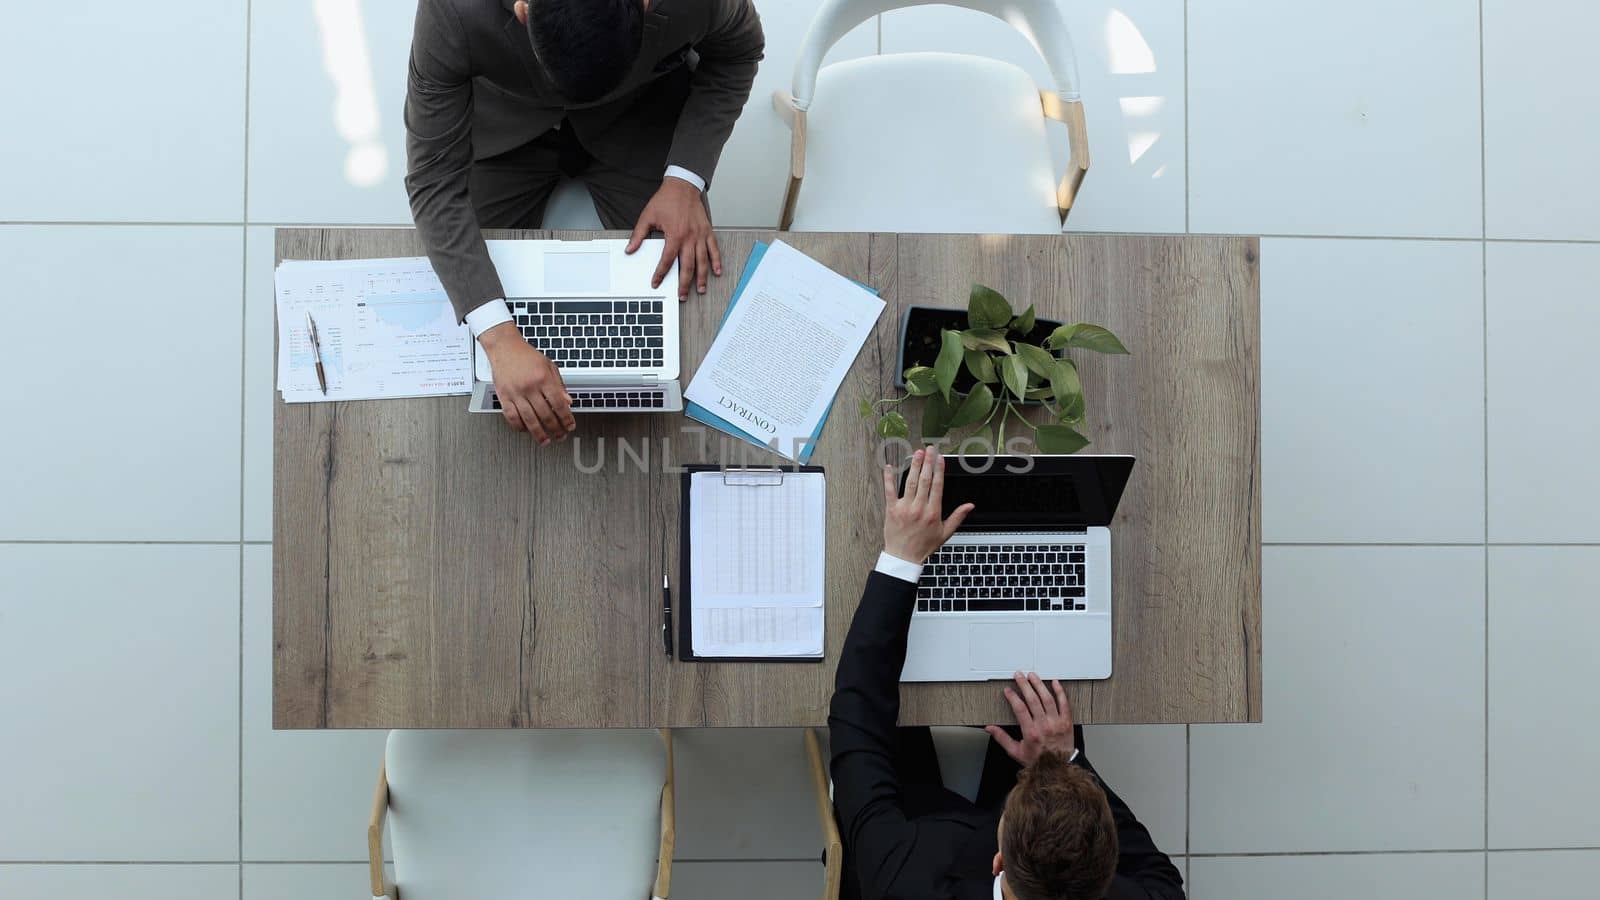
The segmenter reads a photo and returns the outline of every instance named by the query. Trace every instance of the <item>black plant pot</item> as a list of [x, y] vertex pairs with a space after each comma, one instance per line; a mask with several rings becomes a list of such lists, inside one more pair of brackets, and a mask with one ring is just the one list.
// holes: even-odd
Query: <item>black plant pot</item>
[[[894, 383], [898, 389], [905, 391], [904, 371], [915, 366], [933, 367], [942, 346], [941, 330], [965, 330], [968, 325], [967, 311], [963, 308], [945, 308], [913, 305], [905, 311], [900, 330], [899, 363], [895, 370]], [[1063, 323], [1054, 320], [1036, 319], [1034, 330], [1024, 337], [1026, 342], [1042, 345], [1045, 339]], [[952, 386], [952, 393], [964, 395], [976, 385], [976, 380], [963, 364], [958, 371]], [[1039, 401], [1024, 401], [1031, 405]], [[1058, 350], [1053, 355], [1061, 355]]]

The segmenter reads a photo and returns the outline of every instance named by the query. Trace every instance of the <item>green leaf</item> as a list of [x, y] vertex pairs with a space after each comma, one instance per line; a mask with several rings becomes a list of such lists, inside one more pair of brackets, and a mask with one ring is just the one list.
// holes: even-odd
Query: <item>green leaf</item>
[[1089, 440], [1077, 431], [1066, 425], [1041, 425], [1036, 429], [1035, 440], [1038, 447], [1043, 453], [1058, 454], [1068, 454], [1076, 452], [1089, 444]]
[[1036, 324], [1035, 309], [1032, 304], [1011, 322], [1010, 328], [1025, 337], [1034, 330]]
[[1113, 333], [1103, 327], [1086, 323], [1077, 323], [1060, 326], [1051, 334], [1046, 343], [1047, 347], [1052, 350], [1067, 347], [1075, 347], [1107, 354], [1129, 354], [1128, 350]]
[[994, 351], [1008, 354], [1012, 352], [1011, 346], [1004, 338], [1003, 332], [995, 329], [978, 329], [961, 332], [961, 341], [964, 348], [968, 350], [983, 351]]
[[1049, 377], [1057, 361], [1050, 353], [1036, 346], [1019, 341], [1016, 346], [1017, 354], [1030, 371], [1044, 378]]
[[929, 397], [924, 403], [921, 424], [921, 436], [924, 442], [932, 439], [944, 437], [950, 428], [949, 423], [955, 411], [949, 403], [940, 395], [936, 393]]
[[1026, 399], [1031, 400], [1048, 400], [1053, 399], [1054, 395], [1052, 389], [1048, 387], [1039, 387], [1041, 388], [1027, 390]]
[[971, 287], [969, 296], [968, 317], [969, 327], [973, 329], [1005, 329], [1012, 318], [1013, 312], [1007, 300], [997, 292], [985, 286], [974, 283]]
[[977, 381], [991, 384], [997, 381], [997, 376], [992, 359], [984, 352], [977, 350], [965, 350], [965, 363], [968, 370]]
[[877, 423], [876, 431], [882, 438], [909, 438], [909, 426], [903, 415], [896, 411], [891, 411], [883, 416]]
[[1064, 403], [1075, 394], [1081, 400], [1082, 386], [1075, 364], [1069, 359], [1058, 359], [1052, 358], [1050, 367], [1047, 374], [1051, 382], [1053, 394]]
[[948, 401], [951, 396], [951, 388], [962, 360], [963, 350], [961, 332], [945, 329], [941, 333], [942, 345], [934, 366], [936, 385], [940, 394]]
[[956, 410], [949, 422], [949, 428], [959, 428], [980, 421], [988, 416], [995, 403], [994, 394], [986, 384], [979, 384], [968, 395]]
[[934, 369], [926, 366], [919, 366], [906, 370], [904, 377], [908, 392], [914, 396], [926, 396], [934, 394], [939, 390]]
[[874, 407], [871, 401], [866, 398], [862, 398], [859, 402], [858, 412], [862, 418], [869, 418], [874, 413]]
[[1060, 404], [1058, 419], [1064, 424], [1073, 425], [1082, 423], [1085, 415], [1085, 402], [1084, 395], [1080, 392], [1058, 400]]
[[998, 368], [1007, 387], [1013, 395], [1020, 399], [1024, 396], [1027, 390], [1027, 370], [1022, 358], [1011, 356], [1000, 360]]

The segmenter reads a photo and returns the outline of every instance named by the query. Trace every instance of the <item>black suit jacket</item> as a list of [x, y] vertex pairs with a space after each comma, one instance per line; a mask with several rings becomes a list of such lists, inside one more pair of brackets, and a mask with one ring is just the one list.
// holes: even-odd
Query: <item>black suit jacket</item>
[[[864, 900], [993, 900], [992, 858], [997, 849], [998, 810], [983, 810], [948, 790], [936, 797], [903, 791], [892, 762], [899, 703], [899, 678], [904, 662], [916, 587], [910, 583], [875, 571], [869, 577], [839, 660], [829, 719], [835, 808], [842, 826], [846, 855], [846, 879], [852, 880]], [[1117, 873], [1106, 896], [1110, 900], [1183, 900], [1182, 877], [1123, 801], [1107, 788], [1121, 849]], [[1094, 771], [1081, 752], [1076, 763]]]

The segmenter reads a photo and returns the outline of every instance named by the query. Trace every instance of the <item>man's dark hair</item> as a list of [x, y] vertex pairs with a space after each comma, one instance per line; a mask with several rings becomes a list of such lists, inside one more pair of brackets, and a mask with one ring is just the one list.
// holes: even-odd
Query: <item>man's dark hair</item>
[[643, 3], [639, 0], [530, 0], [527, 27], [536, 58], [563, 98], [571, 102], [586, 103], [600, 99], [620, 84], [638, 58], [643, 32]]
[[1115, 872], [1119, 851], [1114, 819], [1106, 796], [1094, 775], [1057, 754], [1045, 753], [1021, 773], [1005, 804], [1001, 840], [1005, 882], [1017, 900], [1102, 900]]

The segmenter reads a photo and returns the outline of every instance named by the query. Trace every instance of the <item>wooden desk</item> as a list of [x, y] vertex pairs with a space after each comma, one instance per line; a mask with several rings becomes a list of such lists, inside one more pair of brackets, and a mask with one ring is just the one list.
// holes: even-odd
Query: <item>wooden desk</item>
[[[963, 306], [970, 281], [981, 281], [1048, 318], [1104, 324], [1126, 341], [1132, 357], [1080, 355], [1094, 451], [1133, 453], [1139, 460], [1114, 525], [1114, 675], [1107, 681], [1075, 683], [1068, 689], [1081, 722], [1240, 722], [1261, 717], [1258, 242], [1252, 238], [1173, 236], [961, 236], [869, 234], [785, 234], [782, 238], [836, 270], [878, 288], [888, 307], [848, 377], [813, 460], [828, 470], [827, 662], [728, 664], [669, 662], [661, 649], [660, 574], [678, 569], [678, 475], [663, 473], [663, 463], [768, 463], [770, 456], [675, 415], [583, 416], [577, 438], [544, 451], [493, 416], [467, 414], [463, 398], [276, 406], [274, 452], [274, 723], [277, 728], [765, 726], [823, 725], [837, 657], [867, 574], [882, 544], [878, 439], [855, 412], [858, 397], [891, 397], [900, 310], [913, 303]], [[973, 724], [1012, 720], [994, 684], [906, 685], [902, 723]], [[775, 234], [735, 231], [720, 234], [727, 274], [682, 308], [685, 387], [706, 350], [753, 242]], [[326, 259], [422, 255], [411, 230], [278, 230], [278, 258]], [[617, 458], [621, 439], [650, 450], [646, 469]], [[604, 453], [604, 474], [582, 474]], [[548, 231], [495, 235], [546, 238]]]

